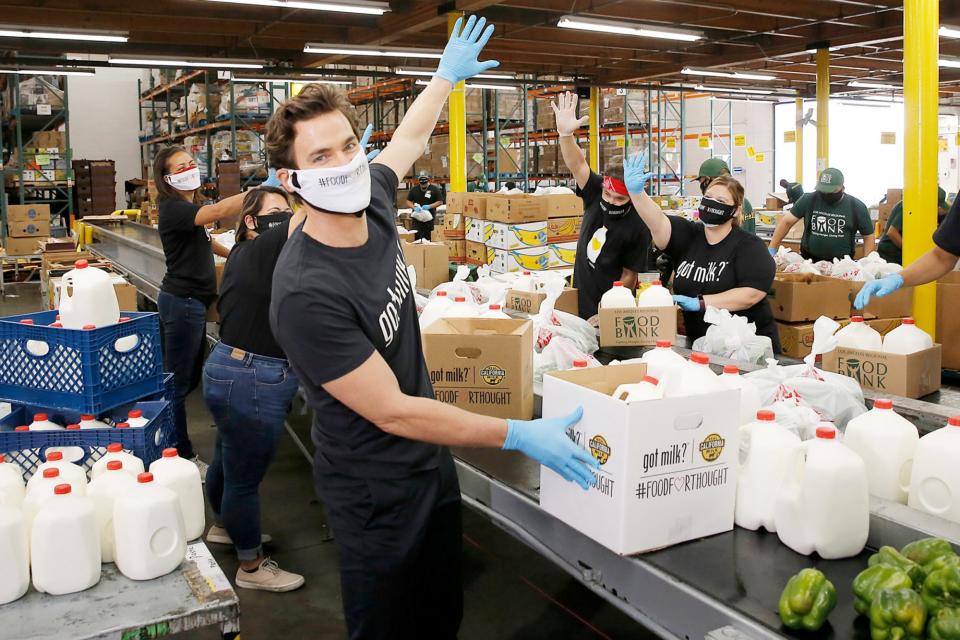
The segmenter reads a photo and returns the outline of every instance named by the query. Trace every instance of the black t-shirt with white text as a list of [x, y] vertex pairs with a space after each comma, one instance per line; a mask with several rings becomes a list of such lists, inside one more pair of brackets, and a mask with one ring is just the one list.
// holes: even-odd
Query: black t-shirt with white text
[[210, 233], [205, 227], [196, 225], [195, 220], [200, 205], [178, 198], [167, 198], [159, 203], [158, 229], [166, 263], [166, 271], [161, 286], [161, 290], [179, 297], [197, 299], [207, 305], [216, 298], [216, 278]]
[[[401, 478], [416, 472], [436, 468], [442, 447], [389, 434], [344, 405], [321, 386], [343, 377], [367, 361], [377, 351], [393, 372], [402, 392], [409, 396], [435, 398], [423, 354], [415, 304], [395, 222], [394, 196], [399, 181], [394, 172], [383, 164], [370, 165], [372, 198], [365, 214], [369, 240], [360, 247], [332, 248], [305, 234], [301, 225], [285, 244], [274, 273], [270, 320], [275, 335], [303, 386], [314, 414], [312, 437], [317, 449], [315, 468], [354, 477]], [[375, 401], [381, 390], [369, 389], [371, 403]]]
[[960, 256], [960, 207], [960, 196], [958, 196], [933, 236], [934, 243], [942, 250], [956, 256]]
[[[692, 297], [717, 294], [741, 287], [747, 287], [766, 292], [770, 290], [777, 268], [764, 242], [758, 237], [735, 226], [725, 238], [715, 245], [709, 245], [703, 224], [674, 216], [668, 216], [671, 226], [671, 238], [666, 250], [676, 265], [673, 288], [675, 294]], [[766, 297], [750, 308], [732, 313], [743, 316], [756, 325], [758, 335], [770, 337], [776, 354], [780, 352], [778, 332], [769, 303]], [[707, 326], [703, 313], [683, 311], [687, 338], [694, 340], [706, 334]]]
[[[407, 199], [414, 203], [422, 206], [427, 205], [433, 205], [437, 202], [443, 202], [443, 191], [441, 187], [437, 185], [429, 184], [426, 188], [422, 187], [418, 184], [411, 188], [408, 193]], [[435, 212], [436, 207], [431, 206], [431, 210]]]

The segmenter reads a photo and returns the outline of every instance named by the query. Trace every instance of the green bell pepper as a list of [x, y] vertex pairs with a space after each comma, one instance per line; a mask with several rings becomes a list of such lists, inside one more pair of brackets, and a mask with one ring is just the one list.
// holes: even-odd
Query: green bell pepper
[[927, 631], [927, 638], [930, 640], [960, 640], [960, 609], [954, 609], [944, 608], [939, 610], [935, 616], [931, 617]]
[[947, 567], [954, 566], [960, 567], [960, 556], [954, 555], [944, 555], [938, 557], [924, 566], [924, 568], [926, 575]]
[[909, 587], [901, 589], [881, 589], [876, 593], [870, 608], [871, 640], [919, 640], [923, 638], [927, 616], [926, 608], [919, 594]]
[[804, 569], [789, 579], [779, 600], [779, 615], [784, 625], [791, 629], [813, 631], [819, 630], [837, 603], [837, 593], [835, 587], [818, 569]]
[[921, 591], [921, 596], [931, 615], [935, 614], [942, 608], [960, 608], [960, 566], [954, 565], [937, 570], [928, 575]]
[[901, 550], [901, 554], [907, 558], [920, 565], [926, 565], [940, 556], [949, 555], [956, 555], [950, 543], [945, 540], [937, 538], [925, 538], [908, 544]]
[[871, 556], [868, 561], [869, 566], [884, 565], [896, 567], [908, 574], [913, 583], [914, 587], [922, 586], [926, 576], [926, 571], [922, 566], [904, 556], [894, 547], [884, 546], [876, 553]]
[[857, 612], [864, 615], [869, 615], [872, 602], [877, 592], [883, 589], [909, 589], [913, 587], [913, 582], [907, 573], [897, 567], [881, 564], [877, 564], [861, 572], [853, 581], [853, 590], [855, 597], [854, 606]]

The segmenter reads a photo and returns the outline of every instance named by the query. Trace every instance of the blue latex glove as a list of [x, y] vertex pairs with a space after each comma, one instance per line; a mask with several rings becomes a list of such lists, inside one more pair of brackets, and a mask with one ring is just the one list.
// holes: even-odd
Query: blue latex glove
[[449, 81], [454, 84], [460, 81], [465, 80], [477, 74], [499, 66], [499, 62], [495, 60], [480, 62], [478, 58], [483, 48], [489, 40], [494, 30], [493, 24], [485, 28], [486, 18], [477, 19], [475, 15], [471, 15], [463, 27], [463, 17], [457, 19], [451, 36], [445, 48], [438, 65], [436, 75]]
[[649, 152], [645, 150], [642, 153], [635, 155], [631, 158], [625, 157], [623, 164], [624, 176], [624, 181], [630, 193], [639, 193], [643, 192], [646, 184], [655, 174], [647, 171], [648, 157]]
[[775, 256], [777, 254], [778, 250], [771, 247], [768, 247], [768, 250], [771, 256]]
[[867, 306], [873, 296], [880, 297], [886, 296], [896, 291], [902, 287], [904, 283], [903, 277], [899, 274], [894, 274], [878, 280], [869, 281], [862, 287], [855, 300], [854, 305], [856, 309], [860, 310]]
[[270, 168], [268, 172], [268, 178], [261, 183], [261, 186], [282, 187], [281, 183], [277, 176], [277, 170], [274, 168]]
[[414, 204], [413, 211], [416, 212], [420, 212], [421, 210], [421, 205], [417, 204]]
[[508, 433], [503, 446], [503, 450], [517, 450], [548, 467], [569, 481], [577, 482], [585, 491], [595, 484], [595, 478], [590, 469], [599, 469], [599, 462], [588, 452], [575, 444], [566, 432], [580, 420], [583, 414], [582, 408], [578, 408], [574, 413], [563, 417], [525, 421], [508, 420]]
[[683, 311], [694, 312], [700, 311], [700, 302], [698, 298], [680, 295], [674, 295], [673, 300]]
[[[359, 142], [361, 149], [366, 151], [370, 145], [369, 144], [369, 140], [372, 134], [373, 128], [373, 124], [368, 124]], [[371, 161], [379, 155], [381, 149], [373, 149], [368, 152], [366, 156], [368, 162]]]

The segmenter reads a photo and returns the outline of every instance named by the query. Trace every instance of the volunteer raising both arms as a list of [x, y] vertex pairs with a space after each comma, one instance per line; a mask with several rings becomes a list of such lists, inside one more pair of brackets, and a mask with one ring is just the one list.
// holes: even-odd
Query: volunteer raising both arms
[[775, 275], [776, 267], [762, 240], [740, 228], [738, 219], [744, 200], [743, 186], [730, 176], [720, 176], [712, 179], [702, 198], [699, 210], [700, 222], [693, 222], [678, 216], [668, 216], [643, 190], [652, 174], [646, 172], [647, 154], [643, 153], [624, 161], [625, 181], [636, 209], [650, 230], [655, 246], [669, 255], [676, 266], [674, 281], [674, 299], [683, 311], [686, 334], [692, 341], [706, 334], [704, 311], [708, 305], [743, 316], [756, 325], [757, 334], [771, 338], [774, 353], [781, 353], [778, 332], [767, 297]]

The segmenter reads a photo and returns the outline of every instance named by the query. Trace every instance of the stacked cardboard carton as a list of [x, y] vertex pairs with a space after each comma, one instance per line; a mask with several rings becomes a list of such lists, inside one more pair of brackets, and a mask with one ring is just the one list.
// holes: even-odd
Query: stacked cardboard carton
[[241, 193], [241, 183], [239, 162], [231, 161], [218, 161], [217, 165], [218, 187], [219, 197], [224, 198]]
[[887, 222], [894, 207], [903, 200], [903, 190], [888, 188], [885, 200], [885, 202], [879, 205], [878, 227], [880, 235], [885, 231]]
[[15, 256], [39, 253], [42, 244], [50, 235], [51, 218], [49, 205], [43, 204], [34, 204], [30, 205], [10, 205], [7, 209], [7, 218], [6, 239], [4, 245], [7, 255]]
[[117, 209], [116, 202], [116, 178], [114, 160], [76, 160], [72, 162], [76, 183], [77, 215], [81, 218], [87, 216], [108, 214]]
[[645, 92], [635, 91], [626, 95], [617, 95], [617, 89], [611, 88], [601, 89], [601, 110], [600, 117], [602, 125], [621, 125], [625, 124], [634, 125], [640, 124], [643, 120], [642, 116], [646, 111], [646, 99]]

